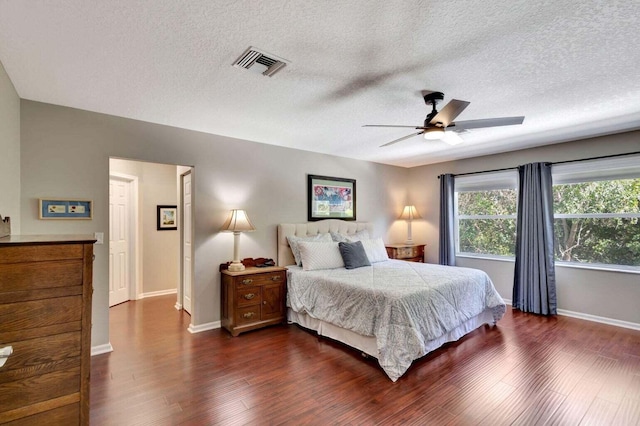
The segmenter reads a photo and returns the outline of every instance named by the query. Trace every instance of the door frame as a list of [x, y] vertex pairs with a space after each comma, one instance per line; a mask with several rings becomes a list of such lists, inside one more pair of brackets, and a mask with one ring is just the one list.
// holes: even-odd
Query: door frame
[[128, 182], [130, 186], [129, 196], [130, 198], [129, 202], [130, 208], [128, 213], [130, 226], [129, 227], [129, 264], [131, 267], [129, 272], [130, 276], [129, 300], [137, 300], [141, 294], [142, 270], [140, 266], [142, 264], [141, 255], [139, 244], [141, 240], [139, 221], [139, 180], [137, 176], [129, 175], [117, 172], [109, 171], [109, 180], [114, 179]]
[[184, 219], [185, 217], [183, 209], [184, 203], [184, 178], [187, 174], [191, 174], [191, 201], [192, 205], [191, 214], [191, 260], [191, 298], [192, 301], [190, 314], [193, 319], [194, 306], [193, 302], [194, 262], [193, 263], [194, 255], [194, 210], [193, 206], [195, 202], [194, 187], [194, 166], [184, 166], [190, 169], [179, 174], [179, 214], [180, 244], [180, 277], [177, 292], [177, 299], [175, 307], [178, 311], [184, 308], [184, 266], [184, 239], [185, 234]]

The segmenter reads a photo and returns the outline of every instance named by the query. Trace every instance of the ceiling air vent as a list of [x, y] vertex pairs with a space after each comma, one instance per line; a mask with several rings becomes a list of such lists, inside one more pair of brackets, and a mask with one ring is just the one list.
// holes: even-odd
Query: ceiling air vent
[[249, 47], [233, 64], [234, 67], [244, 68], [254, 72], [260, 73], [263, 75], [270, 77], [285, 66], [289, 61], [253, 47]]

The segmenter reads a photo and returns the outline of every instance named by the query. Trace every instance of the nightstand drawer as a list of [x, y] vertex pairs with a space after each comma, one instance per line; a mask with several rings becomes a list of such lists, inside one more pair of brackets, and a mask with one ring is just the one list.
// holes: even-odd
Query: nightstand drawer
[[253, 306], [238, 308], [236, 314], [235, 322], [237, 325], [256, 322], [260, 321], [261, 317], [260, 313], [261, 305], [253, 305]]
[[256, 286], [252, 287], [242, 287], [237, 290], [237, 302], [238, 306], [249, 306], [259, 304], [261, 303], [261, 288]]
[[393, 244], [391, 245], [387, 245], [386, 248], [389, 258], [394, 259], [417, 262], [424, 262], [424, 251], [425, 245], [421, 244]]
[[284, 282], [285, 278], [285, 272], [270, 272], [272, 273], [255, 274], [247, 276], [237, 277], [236, 282], [241, 286], [247, 286], [249, 285], [254, 286], [268, 284], [273, 283]]
[[404, 247], [398, 249], [398, 259], [414, 257], [418, 255], [418, 252], [417, 247]]

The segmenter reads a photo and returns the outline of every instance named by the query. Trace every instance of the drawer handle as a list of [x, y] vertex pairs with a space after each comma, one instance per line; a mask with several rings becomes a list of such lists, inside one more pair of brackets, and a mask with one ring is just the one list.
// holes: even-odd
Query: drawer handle
[[249, 300], [253, 299], [256, 295], [253, 293], [247, 293], [249, 294], [245, 294], [244, 297], [245, 299]]
[[253, 282], [253, 280], [251, 279], [243, 279], [242, 282], [242, 284], [249, 284]]
[[281, 280], [281, 276], [274, 276], [270, 278], [272, 279], [270, 280], [275, 281], [279, 281]]
[[243, 318], [248, 319], [249, 319], [256, 315], [256, 313], [254, 312], [250, 312], [243, 314]]
[[0, 367], [4, 366], [9, 356], [13, 353], [13, 350], [12, 346], [7, 346], [0, 349]]

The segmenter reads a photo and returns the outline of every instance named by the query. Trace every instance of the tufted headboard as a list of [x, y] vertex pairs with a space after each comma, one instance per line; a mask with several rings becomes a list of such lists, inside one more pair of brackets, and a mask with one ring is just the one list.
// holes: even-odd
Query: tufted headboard
[[279, 224], [277, 228], [278, 232], [277, 239], [277, 265], [282, 266], [294, 265], [295, 261], [287, 240], [287, 236], [311, 236], [323, 233], [333, 232], [337, 232], [348, 235], [362, 230], [366, 230], [371, 234], [373, 231], [373, 225], [368, 222], [352, 222], [335, 219], [320, 220], [321, 221], [292, 224]]

